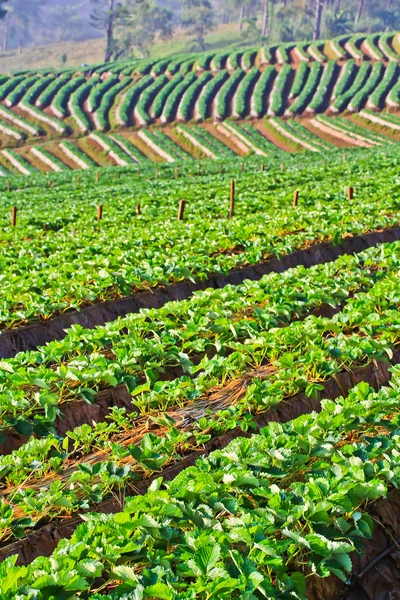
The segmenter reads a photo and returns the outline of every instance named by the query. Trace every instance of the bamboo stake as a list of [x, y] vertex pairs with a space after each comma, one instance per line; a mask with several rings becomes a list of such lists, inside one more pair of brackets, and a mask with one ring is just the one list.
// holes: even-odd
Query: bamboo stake
[[141, 205], [139, 204], [136, 205], [137, 216], [141, 216]]
[[178, 214], [178, 219], [179, 221], [183, 220], [184, 213], [186, 201], [183, 199], [181, 199], [179, 203]]
[[155, 172], [155, 178], [157, 181], [158, 177], [158, 167], [156, 167]]
[[299, 195], [299, 190], [295, 190], [293, 198], [293, 206], [294, 208], [297, 207], [298, 203]]
[[235, 192], [235, 181], [233, 178], [230, 183], [230, 205], [229, 218], [232, 219], [234, 215]]
[[100, 182], [99, 181], [99, 171], [96, 171], [96, 183]]
[[346, 157], [347, 159], [346, 154], [347, 153], [344, 153], [343, 158], [344, 162], [346, 162]]
[[175, 165], [175, 167], [174, 178], [177, 179], [178, 177], [178, 165]]
[[80, 185], [81, 181], [81, 179], [79, 175], [77, 178], [77, 185]]
[[99, 204], [101, 205], [98, 205], [97, 215], [97, 219], [99, 222], [102, 218], [103, 210], [103, 205]]
[[7, 182], [7, 191], [10, 191], [11, 185], [10, 179], [8, 179]]
[[263, 162], [260, 166], [260, 170], [263, 172], [264, 172], [265, 166]]
[[241, 164], [241, 171], [243, 174], [245, 166], [243, 162]]
[[222, 163], [220, 163], [219, 166], [219, 173], [221, 176], [222, 172]]
[[281, 163], [281, 171], [283, 172], [285, 167], [284, 163]]
[[354, 190], [352, 186], [351, 186], [349, 187], [348, 188], [348, 200], [352, 200], [354, 196]]
[[11, 212], [11, 224], [12, 226], [16, 226], [17, 208], [16, 206], [13, 206]]

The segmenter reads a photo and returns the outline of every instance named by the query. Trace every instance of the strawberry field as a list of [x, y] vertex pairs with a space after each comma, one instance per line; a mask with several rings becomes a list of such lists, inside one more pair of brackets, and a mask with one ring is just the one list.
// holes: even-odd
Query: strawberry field
[[0, 77], [0, 281], [0, 600], [240, 600], [387, 600], [400, 591], [397, 562], [399, 546], [400, 246], [400, 158], [399, 33], [344, 36], [332, 40], [122, 62], [72, 70], [15, 73]]
[[[227, 154], [222, 162], [189, 159], [172, 164], [123, 166], [73, 174], [64, 171], [1, 180], [2, 282], [0, 353], [0, 599], [186, 599], [261, 598], [322, 600], [369, 589], [396, 537], [400, 535], [395, 517], [398, 474], [399, 317], [400, 235], [398, 184], [399, 148], [394, 141], [381, 147], [330, 150], [329, 161], [318, 152], [260, 154], [243, 159]], [[223, 126], [254, 146], [260, 141], [247, 127], [228, 122]], [[320, 116], [320, 125], [345, 129], [347, 121]], [[384, 591], [397, 585], [393, 578], [379, 583]], [[207, 144], [206, 128], [195, 138]], [[182, 131], [192, 136], [196, 129], [182, 125]], [[356, 123], [345, 132], [359, 136]]]
[[27, 71], [0, 76], [0, 176], [5, 177], [46, 173], [111, 166], [129, 166], [207, 158], [219, 160], [235, 156], [259, 155], [268, 157], [279, 152], [289, 153], [307, 150], [326, 154], [337, 147], [374, 147], [398, 142], [400, 127], [400, 96], [399, 79], [400, 42], [398, 33], [389, 32], [381, 34], [343, 36], [333, 39], [231, 51], [184, 54], [158, 60], [145, 59], [74, 69]]

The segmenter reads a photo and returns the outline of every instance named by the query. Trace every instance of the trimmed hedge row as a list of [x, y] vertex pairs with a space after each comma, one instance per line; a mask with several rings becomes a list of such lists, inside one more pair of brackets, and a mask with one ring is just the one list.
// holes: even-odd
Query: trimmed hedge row
[[214, 71], [220, 70], [221, 69], [225, 67], [229, 54], [228, 52], [222, 52], [215, 54], [212, 58], [210, 64], [210, 69]]
[[0, 101], [3, 101], [19, 84], [25, 80], [25, 77], [22, 75], [18, 76], [16, 76], [6, 79], [0, 86]]
[[277, 75], [277, 71], [273, 65], [269, 65], [261, 74], [255, 86], [251, 101], [251, 116], [258, 117], [264, 114], [267, 110], [267, 100], [274, 81]]
[[391, 48], [389, 40], [393, 40], [394, 36], [392, 33], [381, 34], [381, 35], [378, 41], [378, 45], [383, 54], [385, 54], [387, 58], [391, 61], [399, 61], [399, 55]]
[[252, 49], [244, 52], [242, 56], [242, 68], [246, 69], [247, 70], [251, 69], [255, 64], [255, 62], [257, 55], [257, 50]]
[[24, 97], [24, 101], [34, 106], [38, 98], [44, 90], [48, 88], [48, 86], [54, 82], [54, 75], [46, 75], [48, 76], [41, 77], [29, 88]]
[[109, 127], [109, 113], [118, 94], [125, 89], [128, 84], [133, 80], [128, 77], [126, 77], [107, 91], [102, 97], [101, 102], [99, 108], [95, 111], [94, 116], [96, 127], [102, 131]]
[[60, 88], [56, 94], [53, 99], [52, 105], [52, 109], [55, 113], [57, 117], [62, 118], [66, 117], [68, 113], [68, 104], [71, 94], [79, 87], [86, 82], [85, 76], [79, 76], [69, 80], [64, 86]]
[[149, 113], [149, 109], [152, 103], [157, 95], [159, 91], [165, 87], [169, 80], [166, 75], [161, 75], [155, 80], [145, 85], [142, 84], [142, 89], [141, 94], [139, 91], [139, 96], [136, 105], [136, 110], [141, 122], [140, 124], [149, 124], [152, 120]]
[[367, 62], [363, 62], [360, 67], [357, 68], [357, 73], [351, 86], [347, 88], [345, 92], [337, 96], [331, 107], [333, 109], [337, 112], [342, 112], [347, 106], [350, 101], [363, 86], [368, 79], [371, 71], [371, 65]]
[[152, 84], [155, 81], [151, 75], [145, 75], [137, 81], [128, 89], [124, 95], [121, 103], [118, 110], [118, 120], [121, 125], [128, 125], [131, 121], [131, 115], [140, 96], [142, 91], [148, 86]]
[[158, 93], [155, 97], [152, 105], [150, 114], [153, 119], [159, 119], [163, 111], [165, 104], [170, 95], [172, 94], [174, 89], [183, 81], [183, 75], [180, 73], [178, 73], [173, 77], [160, 89]]
[[301, 62], [296, 72], [294, 80], [289, 96], [290, 99], [297, 98], [306, 85], [306, 82], [310, 72], [310, 68], [306, 62]]
[[334, 100], [338, 97], [345, 93], [352, 84], [357, 73], [357, 69], [356, 64], [354, 59], [349, 59], [342, 68], [343, 70], [339, 76], [333, 91], [332, 96], [332, 100]]
[[212, 78], [212, 74], [209, 72], [204, 72], [188, 87], [184, 93], [178, 109], [178, 119], [182, 119], [186, 121], [190, 120], [194, 106], [205, 84]]
[[49, 106], [52, 102], [59, 89], [63, 86], [69, 81], [71, 77], [69, 73], [68, 73], [56, 78], [45, 90], [43, 90], [36, 101], [36, 106], [39, 108], [43, 108]]
[[292, 68], [290, 64], [284, 64], [279, 72], [272, 90], [268, 112], [269, 115], [278, 116], [282, 114], [284, 110], [284, 91], [287, 85], [288, 79], [292, 72]]
[[244, 71], [241, 69], [236, 69], [226, 82], [224, 83], [219, 92], [216, 99], [217, 106], [216, 107], [216, 117], [222, 120], [229, 115], [230, 111], [230, 105], [231, 101], [240, 82], [244, 76]]
[[94, 84], [94, 81], [89, 80], [84, 83], [72, 93], [69, 101], [70, 111], [72, 116], [76, 122], [79, 128], [82, 133], [86, 133], [91, 130], [91, 125], [82, 107], [86, 99], [87, 99]]
[[367, 104], [374, 108], [383, 108], [385, 103], [385, 99], [387, 95], [392, 88], [394, 84], [399, 78], [399, 67], [397, 62], [391, 61], [388, 65], [386, 69], [385, 73], [381, 81], [377, 86], [372, 92], [369, 100]]
[[351, 100], [348, 106], [349, 110], [359, 110], [363, 107], [371, 93], [374, 91], [380, 82], [384, 74], [385, 70], [384, 64], [380, 62], [376, 62], [373, 66], [371, 71], [370, 76], [363, 86], [356, 94]]
[[307, 109], [313, 110], [317, 112], [323, 110], [325, 104], [328, 99], [328, 95], [330, 91], [332, 83], [334, 80], [335, 75], [339, 68], [336, 62], [337, 61], [329, 60], [325, 67], [316, 91], [314, 96]]
[[40, 78], [39, 76], [28, 77], [23, 79], [8, 95], [5, 101], [7, 107], [11, 107], [17, 105], [22, 99], [28, 91]]
[[250, 98], [251, 98], [254, 87], [260, 75], [260, 71], [257, 67], [253, 67], [243, 78], [240, 82], [235, 96], [234, 101], [233, 114], [241, 118], [245, 117], [248, 113], [248, 103]]
[[[180, 103], [185, 92], [197, 83], [197, 78], [194, 73], [190, 73], [182, 80], [176, 84], [170, 94], [166, 97], [161, 116], [161, 121], [165, 123], [173, 120], [176, 116]], [[199, 79], [205, 75], [205, 79], [208, 80], [211, 76], [210, 74], [205, 72]]]
[[198, 116], [203, 119], [206, 119], [210, 115], [210, 111], [211, 105], [217, 93], [221, 87], [229, 77], [228, 70], [222, 69], [211, 79], [205, 84], [198, 100]]
[[97, 84], [93, 86], [88, 99], [88, 107], [90, 112], [95, 112], [99, 107], [101, 103], [102, 98], [107, 91], [120, 82], [119, 77], [115, 76], [112, 76], [103, 81], [99, 79]]
[[315, 62], [311, 65], [309, 74], [305, 85], [303, 89], [291, 106], [289, 106], [286, 112], [288, 114], [302, 114], [308, 105], [315, 93], [318, 87], [319, 82], [324, 68], [322, 64], [318, 62]]

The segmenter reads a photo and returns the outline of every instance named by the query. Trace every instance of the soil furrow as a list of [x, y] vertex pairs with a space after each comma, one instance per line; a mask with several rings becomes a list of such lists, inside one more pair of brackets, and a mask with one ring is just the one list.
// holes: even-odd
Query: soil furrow
[[[325, 381], [323, 389], [313, 398], [307, 397], [303, 392], [281, 402], [273, 409], [255, 416], [258, 429], [265, 427], [269, 422], [275, 421], [283, 423], [314, 410], [319, 412], [321, 405], [321, 399], [326, 398], [334, 399], [348, 394], [349, 390], [361, 381], [365, 381], [376, 389], [388, 383], [391, 375], [389, 369], [391, 365], [386, 362], [374, 361], [365, 366], [356, 368], [351, 371], [344, 371]], [[0, 548], [0, 561], [13, 554], [18, 554], [18, 564], [28, 564], [35, 558], [42, 555], [49, 556], [61, 539], [70, 537], [75, 529], [83, 521], [79, 515], [43, 524], [32, 530], [25, 538], [5, 544]], [[156, 478], [161, 476], [166, 481], [172, 480], [182, 470], [194, 464], [199, 456], [204, 456], [217, 449], [226, 446], [229, 442], [238, 437], [246, 437], [252, 435], [254, 431], [244, 432], [237, 428], [210, 440], [202, 449], [191, 453], [182, 459], [149, 478], [134, 483], [128, 493], [131, 496], [145, 493], [152, 481]], [[123, 498], [115, 497], [90, 508], [89, 512], [114, 513], [120, 511], [123, 505]], [[396, 348], [391, 364], [398, 364], [400, 360], [400, 349]], [[247, 386], [243, 377], [241, 386]], [[323, 596], [314, 596], [319, 600]], [[329, 596], [325, 596], [323, 600], [327, 600]]]
[[396, 226], [385, 230], [370, 232], [362, 235], [345, 237], [340, 244], [335, 246], [332, 242], [317, 243], [305, 249], [297, 250], [279, 259], [274, 258], [255, 265], [249, 265], [233, 270], [227, 274], [213, 274], [203, 281], [192, 281], [186, 280], [166, 286], [159, 286], [147, 291], [139, 292], [133, 295], [106, 302], [93, 304], [78, 311], [72, 310], [51, 318], [16, 329], [5, 330], [0, 336], [0, 358], [10, 358], [22, 351], [33, 350], [51, 341], [63, 339], [66, 335], [65, 330], [75, 324], [90, 328], [112, 321], [129, 313], [139, 312], [140, 308], [159, 308], [171, 301], [187, 299], [196, 291], [212, 288], [222, 288], [229, 284], [238, 285], [246, 279], [258, 280], [264, 275], [271, 272], [281, 272], [300, 265], [307, 267], [332, 262], [341, 255], [357, 253], [381, 243], [390, 243], [400, 239], [400, 227]]

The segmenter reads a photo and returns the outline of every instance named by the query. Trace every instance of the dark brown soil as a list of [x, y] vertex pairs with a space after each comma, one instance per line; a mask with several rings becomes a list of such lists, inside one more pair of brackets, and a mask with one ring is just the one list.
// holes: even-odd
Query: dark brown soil
[[79, 311], [72, 310], [50, 319], [20, 328], [3, 331], [0, 337], [0, 358], [9, 358], [21, 351], [32, 350], [53, 340], [65, 338], [65, 329], [77, 323], [84, 327], [91, 328], [114, 320], [129, 313], [139, 312], [140, 308], [158, 308], [170, 301], [182, 300], [191, 296], [194, 291], [210, 288], [221, 288], [229, 284], [238, 285], [246, 279], [258, 280], [264, 275], [271, 272], [281, 272], [302, 264], [307, 267], [332, 261], [344, 254], [357, 253], [380, 243], [389, 243], [400, 239], [400, 227], [394, 227], [385, 230], [367, 233], [361, 236], [347, 237], [337, 246], [329, 242], [318, 243], [306, 249], [300, 249], [280, 259], [274, 258], [255, 265], [249, 265], [232, 271], [227, 275], [213, 274], [203, 281], [190, 281], [186, 280], [166, 286], [161, 286], [126, 297], [111, 301], [93, 304]]

